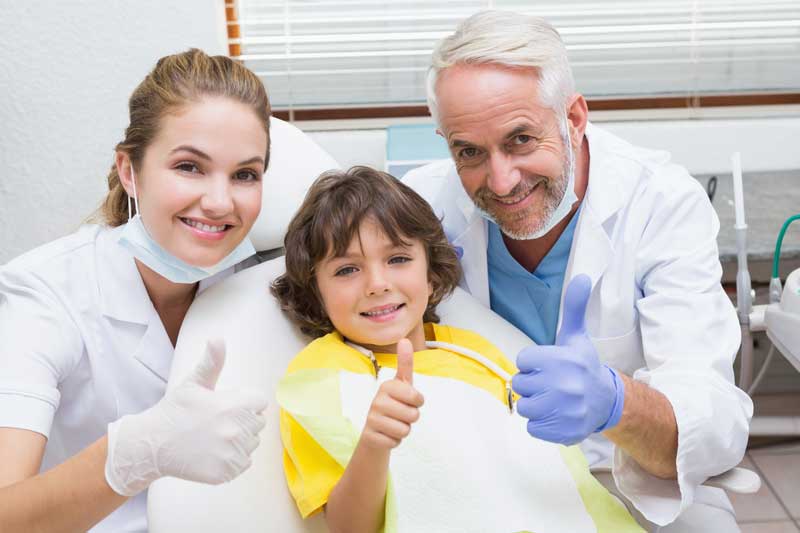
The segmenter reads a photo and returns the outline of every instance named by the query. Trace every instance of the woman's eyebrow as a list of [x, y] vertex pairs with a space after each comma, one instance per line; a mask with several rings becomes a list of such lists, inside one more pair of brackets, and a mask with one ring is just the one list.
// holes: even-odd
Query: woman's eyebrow
[[[211, 156], [200, 150], [192, 146], [188, 145], [182, 145], [177, 147], [170, 151], [170, 155], [177, 152], [182, 151], [186, 151], [192, 153], [197, 156], [205, 160], [210, 161], [212, 160]], [[261, 156], [255, 156], [243, 161], [238, 164], [240, 166], [248, 165], [253, 163], [257, 163], [264, 164], [264, 158]]]
[[201, 158], [209, 161], [212, 159], [209, 155], [194, 147], [189, 145], [182, 145], [175, 148], [169, 152], [170, 155], [180, 151], [186, 151], [192, 153]]

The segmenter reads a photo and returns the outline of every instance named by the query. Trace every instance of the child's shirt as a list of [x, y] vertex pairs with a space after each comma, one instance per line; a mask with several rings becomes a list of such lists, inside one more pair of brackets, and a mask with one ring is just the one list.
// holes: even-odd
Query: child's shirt
[[[535, 439], [526, 432], [527, 420], [514, 412], [509, 380], [517, 369], [496, 347], [475, 333], [446, 326], [425, 324], [426, 339], [477, 352], [489, 364], [483, 364], [453, 349], [433, 348], [414, 353], [414, 387], [426, 398], [418, 421], [411, 427], [411, 433], [391, 452], [384, 532], [477, 532], [615, 532], [642, 531], [619, 502], [594, 479], [578, 446], [566, 447]], [[312, 341], [291, 363], [277, 390], [287, 483], [304, 518], [322, 509], [357, 445], [370, 405], [381, 383], [396, 377], [396, 354], [373, 353], [347, 344], [337, 332]]]

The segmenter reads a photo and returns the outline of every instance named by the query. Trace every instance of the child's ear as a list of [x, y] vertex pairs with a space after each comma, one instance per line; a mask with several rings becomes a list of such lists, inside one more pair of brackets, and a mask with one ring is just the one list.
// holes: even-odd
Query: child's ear
[[429, 298], [433, 295], [434, 291], [433, 284], [429, 279], [428, 284], [428, 294]]

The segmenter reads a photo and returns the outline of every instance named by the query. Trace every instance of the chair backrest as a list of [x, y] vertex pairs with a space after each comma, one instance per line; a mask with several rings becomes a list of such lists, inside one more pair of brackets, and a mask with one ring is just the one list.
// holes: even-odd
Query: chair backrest
[[[253, 387], [266, 392], [271, 397], [291, 358], [309, 342], [282, 312], [269, 291], [270, 282], [284, 271], [283, 257], [279, 257], [236, 274], [200, 294], [191, 307], [183, 323], [177, 344], [168, 388], [172, 387], [187, 375], [204, 352], [207, 339], [224, 337], [227, 347], [227, 360], [217, 385], [218, 390]], [[261, 444], [253, 454], [253, 466], [238, 478], [227, 484], [212, 486], [170, 478], [159, 480], [150, 487], [148, 497], [149, 530], [154, 533], [189, 531], [197, 533], [228, 531], [273, 531], [283, 533], [315, 533], [327, 530], [321, 514], [303, 522], [288, 491], [284, 477], [277, 404], [273, 401], [266, 411], [267, 425], [260, 435]], [[264, 197], [261, 214], [250, 235], [259, 251], [281, 248], [288, 223], [312, 182], [323, 171], [338, 167], [335, 161], [294, 126], [273, 118], [271, 124], [272, 141], [270, 166], [264, 177]], [[459, 289], [450, 299], [440, 304], [439, 311], [444, 323], [473, 330], [491, 340], [509, 355], [530, 343], [526, 336]]]
[[[225, 338], [227, 343], [227, 360], [217, 385], [219, 390], [253, 387], [265, 391], [273, 398], [276, 385], [291, 358], [310, 341], [285, 316], [268, 290], [270, 282], [283, 271], [283, 258], [277, 258], [241, 272], [210, 288], [197, 297], [185, 319], [176, 348], [169, 387], [188, 374], [204, 351], [206, 339]], [[267, 425], [260, 435], [261, 444], [253, 454], [253, 467], [232, 482], [216, 487], [169, 478], [159, 480], [150, 487], [148, 499], [149, 526], [151, 533], [190, 531], [197, 533], [228, 531], [273, 531], [283, 533], [312, 533], [327, 531], [321, 514], [303, 522], [287, 489], [283, 471], [282, 450], [278, 425], [278, 407], [273, 401], [266, 412]], [[514, 354], [531, 342], [526, 336], [461, 289], [457, 289], [453, 296], [440, 304], [439, 311], [444, 323], [475, 331], [492, 341], [507, 354]]]
[[296, 127], [272, 116], [270, 122], [270, 159], [267, 171], [263, 177], [263, 195], [261, 212], [249, 235], [257, 251], [264, 251], [279, 248], [283, 245], [283, 239], [290, 220], [294, 213], [301, 203], [309, 187], [322, 172], [339, 168], [338, 163], [306, 134]]

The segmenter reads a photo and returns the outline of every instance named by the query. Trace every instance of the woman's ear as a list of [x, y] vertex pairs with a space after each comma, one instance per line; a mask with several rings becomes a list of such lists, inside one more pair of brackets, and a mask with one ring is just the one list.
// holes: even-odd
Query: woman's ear
[[115, 165], [121, 183], [129, 197], [134, 198], [134, 189], [133, 180], [134, 172], [132, 172], [132, 163], [129, 155], [125, 152], [118, 150], [115, 155]]

